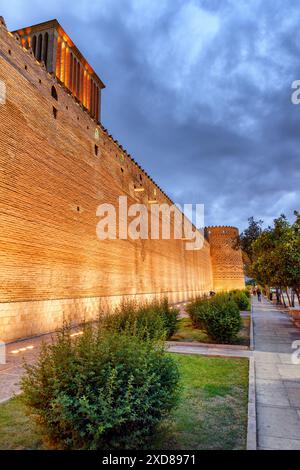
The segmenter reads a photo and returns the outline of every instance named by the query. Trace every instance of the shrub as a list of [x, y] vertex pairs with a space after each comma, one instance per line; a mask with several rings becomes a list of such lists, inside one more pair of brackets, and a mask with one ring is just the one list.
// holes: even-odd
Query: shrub
[[241, 311], [247, 311], [251, 308], [249, 299], [245, 292], [246, 291], [233, 291], [229, 293], [229, 297], [236, 302], [236, 303]]
[[186, 310], [190, 317], [194, 326], [194, 327], [198, 328], [205, 329], [205, 324], [202, 317], [199, 313], [200, 310], [204, 312], [210, 306], [211, 298], [205, 297], [197, 297], [193, 302], [189, 303]]
[[167, 338], [168, 338], [172, 337], [177, 330], [178, 328], [178, 322], [179, 310], [174, 308], [171, 309], [170, 307], [167, 299], [162, 300], [164, 301], [153, 303], [154, 307], [157, 311], [163, 320], [165, 330], [166, 330], [167, 334]]
[[176, 332], [179, 312], [177, 309], [170, 309], [167, 298], [161, 302], [155, 301], [150, 303], [138, 304], [135, 302], [124, 302], [117, 308], [113, 314], [107, 315], [104, 319], [104, 327], [111, 331], [125, 331], [129, 334], [145, 339], [168, 339]]
[[90, 326], [85, 326], [83, 336], [71, 339], [68, 328], [61, 332], [54, 343], [44, 347], [36, 364], [26, 366], [26, 373], [22, 381], [23, 399], [51, 442], [64, 449], [130, 449], [144, 446], [152, 436], [160, 422], [176, 404], [178, 397], [178, 383], [179, 379], [177, 367], [172, 358], [164, 353], [162, 346], [152, 341], [143, 341], [139, 337], [121, 333], [114, 333]]
[[227, 294], [219, 294], [210, 299], [199, 300], [189, 306], [189, 311], [194, 325], [204, 329], [212, 340], [222, 343], [228, 343], [235, 340], [241, 328], [241, 319], [239, 309], [235, 301], [231, 300]]

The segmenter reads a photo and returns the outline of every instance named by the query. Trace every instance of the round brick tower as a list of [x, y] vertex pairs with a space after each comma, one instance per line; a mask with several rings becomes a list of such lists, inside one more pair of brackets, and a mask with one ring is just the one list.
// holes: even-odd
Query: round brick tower
[[218, 292], [223, 291], [228, 291], [234, 289], [241, 289], [245, 288], [245, 280], [241, 250], [236, 250], [233, 245], [234, 241], [239, 234], [239, 230], [237, 228], [229, 226], [220, 226], [216, 227], [206, 227], [206, 236], [210, 244], [214, 291]]

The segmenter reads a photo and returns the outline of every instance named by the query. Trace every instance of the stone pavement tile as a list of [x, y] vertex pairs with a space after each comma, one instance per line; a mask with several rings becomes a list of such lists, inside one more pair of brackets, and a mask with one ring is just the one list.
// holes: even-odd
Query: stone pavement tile
[[258, 363], [262, 363], [269, 364], [267, 363], [275, 364], [280, 363], [280, 355], [276, 353], [266, 352], [254, 351], [253, 356], [254, 354], [255, 362]]
[[275, 335], [271, 338], [269, 334], [267, 335], [261, 335], [255, 334], [255, 341], [258, 343], [262, 343], [264, 344], [269, 343], [273, 345], [274, 344], [285, 344], [285, 346], [287, 342], [290, 343], [290, 339], [288, 334], [286, 337], [282, 336]]
[[10, 374], [6, 373], [8, 374], [1, 374], [0, 379], [0, 403], [12, 397], [15, 393], [19, 393], [20, 389], [19, 382], [19, 375]]
[[290, 353], [279, 353], [278, 356], [280, 360], [279, 362], [282, 364], [284, 364], [293, 365], [292, 360], [292, 354]]
[[289, 408], [267, 406], [258, 404], [257, 407], [257, 416], [258, 432], [260, 441], [265, 436], [299, 440], [300, 444], [300, 421], [296, 410]]
[[256, 381], [256, 397], [257, 403], [264, 405], [280, 406], [285, 407], [289, 407], [290, 403], [286, 393], [286, 390], [282, 382], [278, 381], [258, 379]]
[[264, 450], [300, 450], [300, 440], [289, 439], [281, 438], [266, 436], [262, 436], [260, 437], [259, 438], [259, 449]]
[[[281, 343], [266, 341], [257, 341], [256, 339], [254, 340], [255, 344], [255, 350], [263, 352], [284, 353], [289, 353], [291, 352], [290, 345], [285, 343]], [[254, 336], [255, 338], [255, 333]]]
[[291, 365], [285, 364], [287, 365], [278, 365], [278, 370], [281, 377], [285, 380], [300, 380], [300, 365]]
[[259, 379], [282, 380], [280, 375], [276, 364], [264, 363], [256, 363], [255, 366], [256, 378]]
[[288, 399], [293, 407], [297, 407], [300, 408], [300, 392], [299, 388], [293, 388], [289, 387], [285, 390], [287, 390]]
[[298, 389], [298, 390], [300, 394], [300, 381], [298, 380], [283, 380], [283, 383], [286, 388]]

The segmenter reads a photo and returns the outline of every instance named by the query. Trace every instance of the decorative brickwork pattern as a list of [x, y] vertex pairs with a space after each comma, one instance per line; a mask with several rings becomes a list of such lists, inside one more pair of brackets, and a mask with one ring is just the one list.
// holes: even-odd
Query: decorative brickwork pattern
[[237, 228], [233, 227], [222, 226], [220, 227], [208, 227], [206, 230], [207, 237], [210, 244], [213, 276], [214, 289], [216, 292], [227, 291], [234, 289], [241, 289], [245, 288], [245, 280], [242, 256], [241, 251], [234, 248], [234, 241], [239, 233]]

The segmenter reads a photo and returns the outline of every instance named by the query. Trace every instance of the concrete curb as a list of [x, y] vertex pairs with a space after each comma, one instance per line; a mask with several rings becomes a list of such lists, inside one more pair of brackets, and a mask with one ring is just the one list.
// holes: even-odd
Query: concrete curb
[[249, 358], [249, 379], [248, 402], [248, 414], [247, 437], [247, 445], [246, 450], [257, 450], [257, 430], [256, 409], [255, 376], [255, 361], [253, 356]]
[[251, 307], [250, 324], [250, 350], [253, 351], [254, 351], [254, 332], [253, 315], [253, 305], [251, 302]]
[[[256, 399], [256, 394], [255, 371], [255, 362], [254, 353], [252, 352], [249, 361], [249, 373], [248, 406], [248, 414], [247, 437], [247, 450], [257, 450], [257, 432]], [[253, 313], [253, 303], [251, 303], [251, 312], [250, 335], [250, 350], [254, 351], [254, 336]]]
[[236, 351], [235, 350], [249, 351], [249, 347], [247, 346], [240, 345], [218, 344], [209, 343], [193, 342], [188, 342], [180, 341], [182, 342], [174, 341], [169, 341], [165, 343], [167, 344], [165, 345], [169, 346], [194, 347], [201, 347], [209, 349], [223, 349]]

